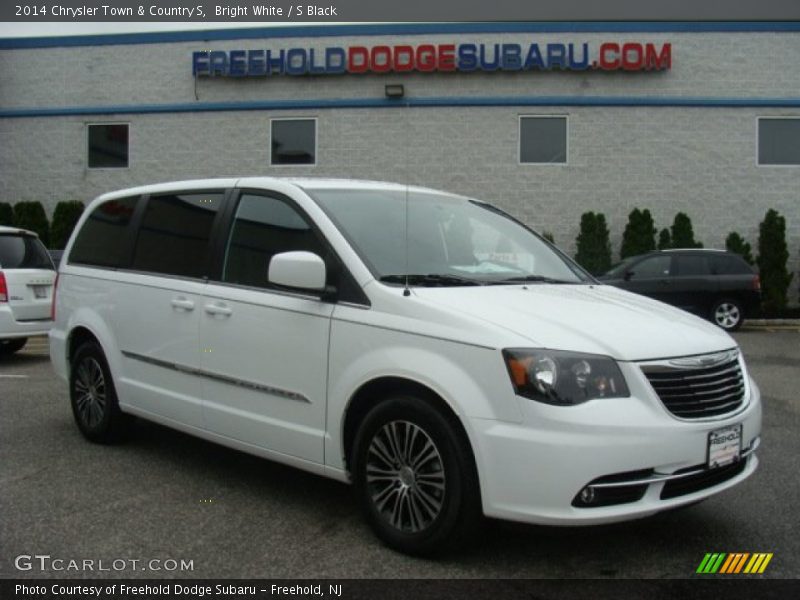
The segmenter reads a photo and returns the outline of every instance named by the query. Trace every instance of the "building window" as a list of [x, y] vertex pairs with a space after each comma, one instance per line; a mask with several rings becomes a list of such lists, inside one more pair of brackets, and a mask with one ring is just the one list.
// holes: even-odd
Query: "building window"
[[800, 165], [800, 117], [761, 117], [757, 119], [758, 130], [757, 139], [758, 165]]
[[88, 168], [127, 168], [129, 163], [129, 124], [89, 124], [88, 129]]
[[311, 118], [307, 119], [271, 119], [271, 165], [316, 165], [316, 119]]
[[519, 139], [519, 163], [542, 164], [567, 164], [567, 116], [520, 116]]

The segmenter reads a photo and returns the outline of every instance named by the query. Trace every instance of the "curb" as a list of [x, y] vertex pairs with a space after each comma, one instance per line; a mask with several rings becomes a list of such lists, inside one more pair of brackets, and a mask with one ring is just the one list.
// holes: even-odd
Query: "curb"
[[743, 327], [774, 327], [778, 326], [783, 327], [800, 327], [800, 319], [745, 319], [743, 323]]

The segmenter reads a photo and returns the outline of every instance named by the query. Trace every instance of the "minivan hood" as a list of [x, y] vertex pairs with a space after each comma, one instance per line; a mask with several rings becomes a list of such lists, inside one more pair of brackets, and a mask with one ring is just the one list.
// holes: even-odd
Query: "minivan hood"
[[529, 346], [608, 355], [619, 360], [631, 361], [691, 355], [714, 352], [735, 347], [736, 343], [727, 333], [710, 323], [681, 310], [654, 300], [606, 285], [529, 284], [529, 285], [434, 288], [414, 288], [414, 294], [422, 300], [494, 325], [526, 339]]

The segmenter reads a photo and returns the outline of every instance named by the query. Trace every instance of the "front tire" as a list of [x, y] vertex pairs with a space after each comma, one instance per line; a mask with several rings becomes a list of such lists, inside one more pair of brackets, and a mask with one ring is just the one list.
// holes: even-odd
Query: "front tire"
[[26, 345], [28, 338], [13, 338], [11, 339], [0, 340], [0, 356], [9, 356], [19, 351]]
[[75, 353], [71, 362], [69, 389], [72, 409], [76, 424], [83, 435], [92, 442], [108, 444], [120, 441], [125, 437], [132, 419], [129, 415], [125, 415], [119, 408], [114, 384], [102, 349], [95, 341], [89, 341], [81, 345]]
[[711, 320], [717, 325], [726, 331], [731, 332], [740, 328], [744, 319], [744, 312], [739, 302], [729, 299], [723, 299], [716, 302], [713, 307], [711, 313]]
[[357, 497], [368, 522], [378, 537], [390, 547], [408, 554], [425, 555], [440, 549], [447, 543], [468, 533], [480, 519], [480, 496], [473, 458], [463, 434], [450, 419], [424, 400], [411, 396], [398, 396], [380, 403], [367, 414], [357, 434], [354, 447], [353, 475]]

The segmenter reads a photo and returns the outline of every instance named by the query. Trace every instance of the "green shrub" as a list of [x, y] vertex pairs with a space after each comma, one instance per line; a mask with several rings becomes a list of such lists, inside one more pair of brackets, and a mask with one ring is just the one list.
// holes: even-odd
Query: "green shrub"
[[753, 265], [754, 262], [751, 251], [751, 245], [747, 242], [736, 232], [730, 232], [725, 241], [726, 250], [741, 255], [749, 265]]
[[0, 225], [13, 226], [13, 211], [10, 203], [0, 202]]
[[763, 305], [765, 312], [773, 314], [782, 312], [786, 308], [788, 290], [793, 275], [787, 271], [788, 251], [786, 240], [786, 227], [785, 218], [775, 210], [769, 209], [759, 227], [758, 254], [756, 261], [759, 267], [763, 298]]
[[659, 234], [658, 245], [658, 249], [661, 250], [668, 249], [672, 247], [672, 242], [670, 232], [668, 228], [663, 228]]
[[611, 266], [611, 247], [609, 237], [609, 233], [604, 213], [585, 212], [581, 217], [580, 232], [576, 239], [577, 246], [576, 261], [593, 275], [599, 275], [608, 271]]
[[543, 231], [541, 234], [543, 238], [550, 242], [551, 244], [555, 245], [554, 236], [552, 232], [548, 231]]
[[10, 203], [0, 202], [0, 225], [9, 226], [14, 226], [14, 214], [12, 206]]
[[675, 217], [671, 230], [671, 238], [672, 248], [702, 248], [704, 244], [697, 242], [694, 238], [694, 234], [691, 219], [684, 212], [678, 212]]
[[19, 202], [14, 205], [14, 223], [16, 227], [36, 232], [45, 246], [49, 247], [49, 223], [45, 212], [41, 202], [34, 201], [32, 202]]
[[73, 230], [85, 207], [83, 203], [79, 201], [62, 201], [57, 204], [53, 216], [50, 233], [50, 239], [51, 247], [55, 249], [63, 249], [65, 246]]
[[656, 230], [652, 216], [648, 209], [641, 211], [636, 207], [630, 214], [627, 224], [624, 231], [620, 253], [621, 259], [645, 253], [654, 250], [656, 246], [655, 238]]

